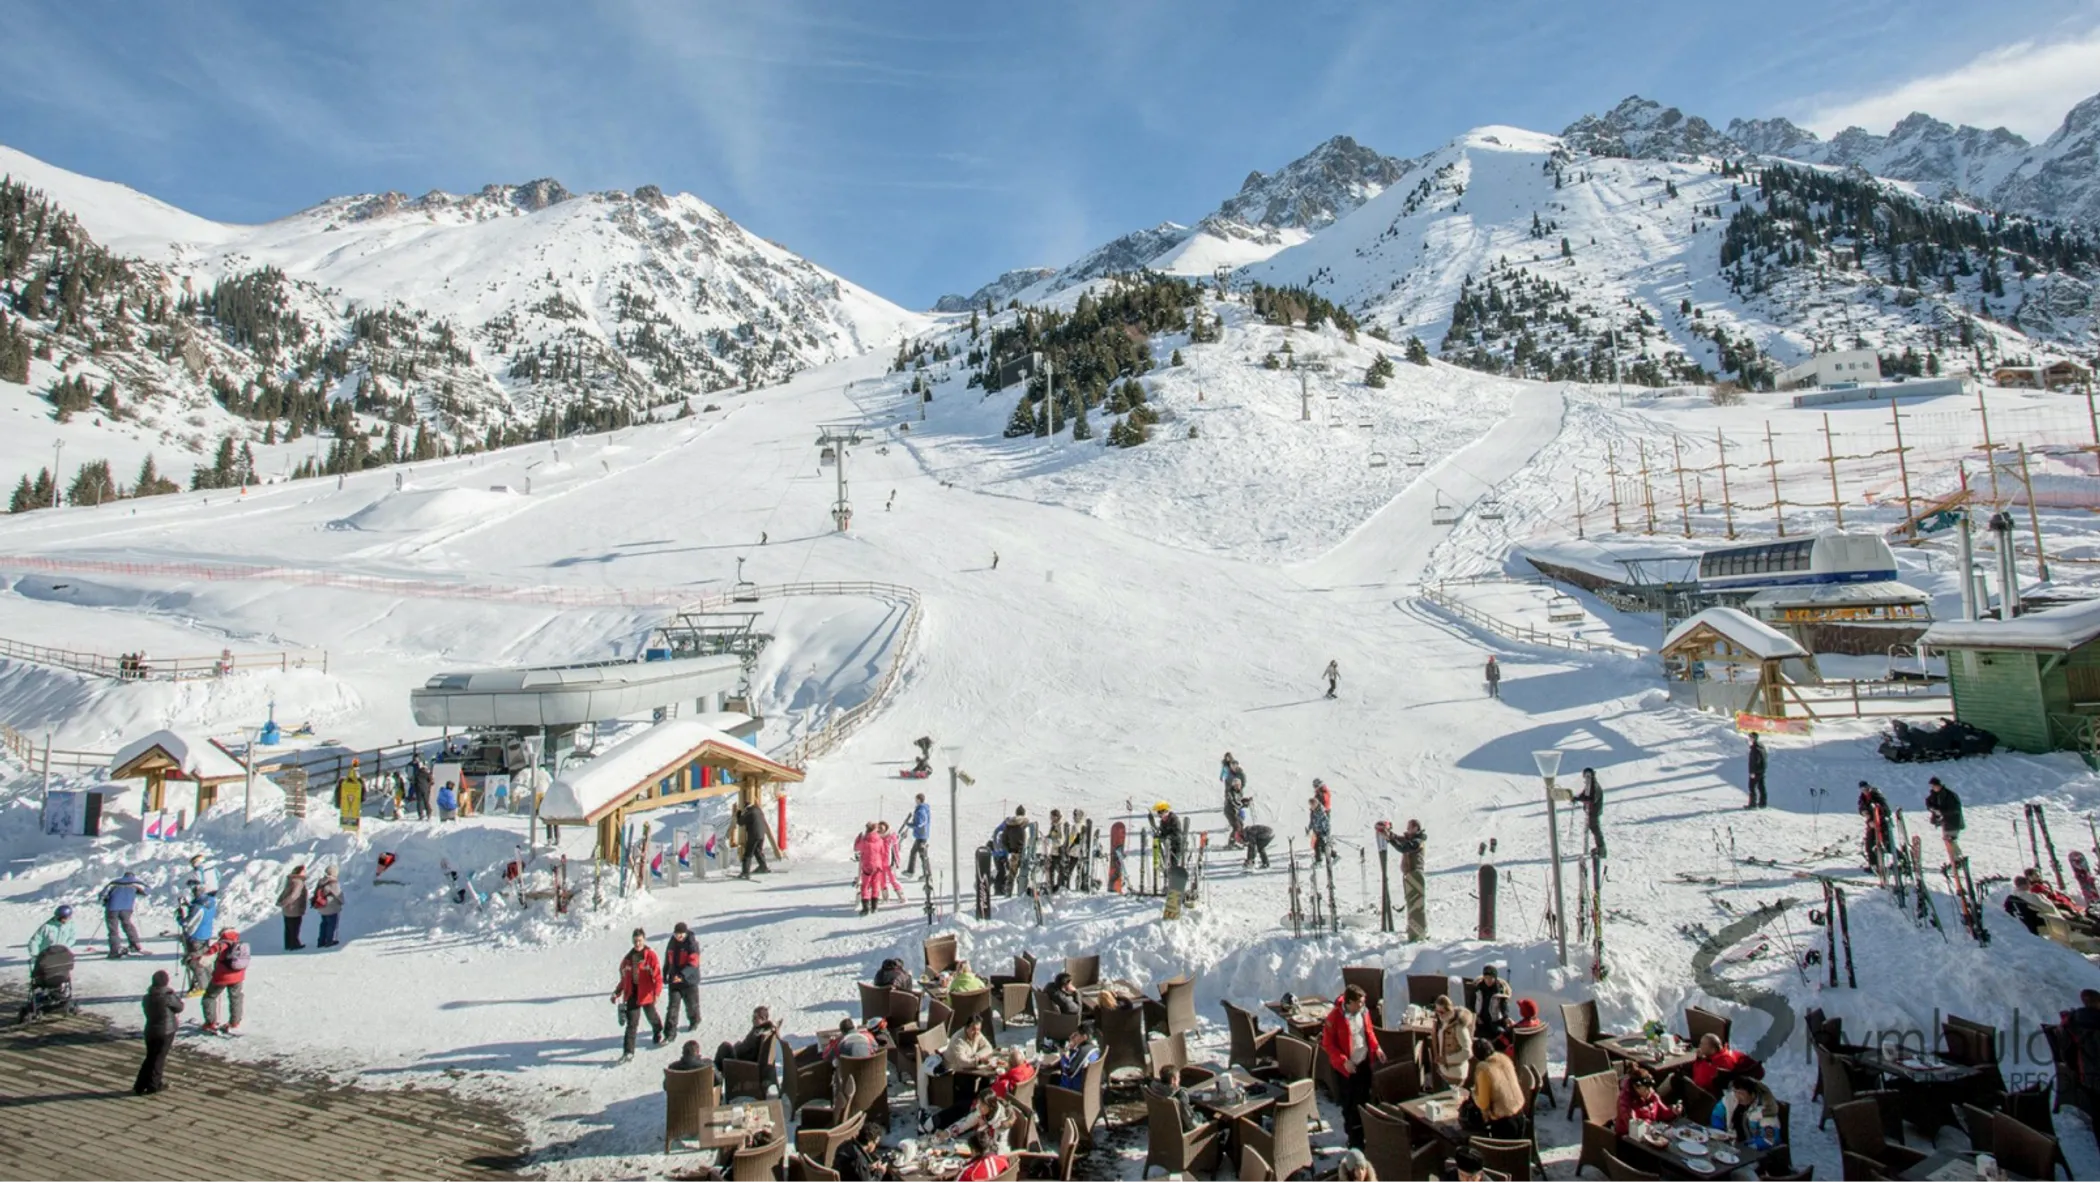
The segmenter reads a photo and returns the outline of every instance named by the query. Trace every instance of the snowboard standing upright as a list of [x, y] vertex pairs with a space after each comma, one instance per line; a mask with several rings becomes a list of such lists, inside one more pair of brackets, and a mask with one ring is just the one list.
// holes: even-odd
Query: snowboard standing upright
[[1289, 906], [1288, 917], [1292, 927], [1294, 937], [1302, 935], [1304, 915], [1301, 903], [1301, 896], [1297, 864], [1295, 858], [1295, 842], [1291, 841], [1287, 846], [1289, 863]]
[[1173, 866], [1166, 871], [1162, 919], [1173, 920], [1180, 917], [1188, 883], [1188, 872], [1180, 866]]
[[1116, 821], [1111, 828], [1109, 842], [1108, 891], [1114, 893], [1123, 893], [1125, 889], [1124, 849], [1128, 835], [1126, 825], [1123, 821]]
[[976, 868], [974, 912], [977, 919], [990, 919], [992, 914], [992, 852], [989, 846], [978, 848], [976, 856]]

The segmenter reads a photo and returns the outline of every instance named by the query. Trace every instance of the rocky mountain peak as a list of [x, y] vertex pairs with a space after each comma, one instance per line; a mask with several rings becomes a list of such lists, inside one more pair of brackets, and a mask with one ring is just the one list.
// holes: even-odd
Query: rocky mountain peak
[[1703, 118], [1685, 115], [1681, 110], [1635, 95], [1626, 98], [1604, 116], [1586, 115], [1563, 130], [1562, 137], [1569, 147], [1599, 155], [1653, 159], [1677, 159], [1706, 155], [1726, 154], [1735, 145]]
[[1345, 135], [1336, 135], [1272, 174], [1250, 171], [1237, 194], [1223, 203], [1213, 217], [1257, 226], [1318, 230], [1354, 209], [1401, 177], [1411, 162], [1385, 156]]

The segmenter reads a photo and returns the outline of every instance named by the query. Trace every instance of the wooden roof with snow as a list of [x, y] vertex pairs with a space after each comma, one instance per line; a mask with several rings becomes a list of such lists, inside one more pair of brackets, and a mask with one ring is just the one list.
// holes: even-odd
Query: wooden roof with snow
[[2011, 620], [1957, 620], [1937, 622], [1920, 637], [1920, 645], [1936, 649], [1991, 649], [2067, 653], [2100, 639], [2100, 600], [2091, 600], [2015, 617]]
[[164, 728], [125, 745], [112, 759], [110, 779], [136, 779], [154, 771], [169, 778], [214, 784], [246, 779], [246, 767], [205, 736]]
[[[744, 741], [693, 719], [672, 719], [653, 725], [615, 744], [597, 757], [558, 776], [540, 803], [541, 818], [560, 824], [596, 823], [696, 764], [726, 769], [741, 777], [767, 781], [802, 782], [803, 772], [769, 758]], [[677, 799], [695, 799], [735, 790], [731, 785], [720, 789], [683, 790], [668, 794]]]
[[1717, 659], [1716, 647], [1724, 647], [1751, 659], [1762, 661], [1803, 658], [1809, 655], [1796, 641], [1740, 610], [1715, 606], [1702, 611], [1678, 624], [1665, 638], [1660, 652], [1666, 656], [1691, 656], [1703, 659]]

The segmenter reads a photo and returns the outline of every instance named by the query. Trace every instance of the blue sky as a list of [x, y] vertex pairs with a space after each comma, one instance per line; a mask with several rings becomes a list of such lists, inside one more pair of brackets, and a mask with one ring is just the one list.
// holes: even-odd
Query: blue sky
[[1128, 228], [1199, 217], [1235, 191], [1250, 169], [1273, 169], [1339, 132], [1394, 155], [1421, 154], [1471, 126], [1500, 122], [1551, 131], [1635, 92], [1714, 119], [1781, 113], [1829, 131], [1855, 119], [1880, 132], [1914, 105], [1947, 119], [2001, 122], [2039, 140], [2076, 98], [2100, 91], [2100, 1], [1783, 0], [1717, 5], [1511, 0], [1490, 4], [1147, 2], [962, 3], [453, 0], [336, 4], [31, 0], [0, 15], [0, 141], [76, 171], [119, 181], [222, 221], [261, 221], [349, 191], [460, 189], [551, 174], [573, 189], [659, 186], [699, 194], [751, 228], [903, 304], [920, 307], [1013, 266], [1058, 263]]

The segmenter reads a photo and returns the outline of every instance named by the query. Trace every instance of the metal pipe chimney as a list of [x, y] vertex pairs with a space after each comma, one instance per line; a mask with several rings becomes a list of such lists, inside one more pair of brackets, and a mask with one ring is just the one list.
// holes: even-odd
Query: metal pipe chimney
[[2000, 620], [2010, 620], [2017, 616], [2020, 608], [2016, 565], [2013, 543], [2014, 520], [2011, 512], [2002, 510], [1992, 515], [1988, 523], [1997, 544], [2000, 585]]

